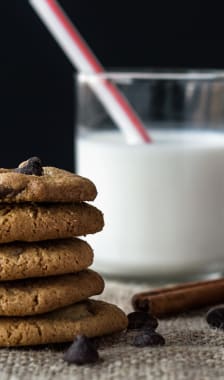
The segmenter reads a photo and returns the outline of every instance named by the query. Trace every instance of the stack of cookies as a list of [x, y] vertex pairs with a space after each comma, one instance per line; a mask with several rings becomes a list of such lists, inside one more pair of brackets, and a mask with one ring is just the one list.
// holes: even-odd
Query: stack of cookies
[[15, 169], [0, 169], [0, 346], [11, 346], [30, 345], [72, 341], [77, 335], [98, 336], [122, 330], [127, 326], [127, 320], [125, 314], [115, 306], [101, 301], [87, 299], [102, 292], [104, 287], [104, 282], [100, 275], [88, 268], [93, 262], [93, 251], [87, 242], [78, 238], [78, 236], [99, 232], [103, 227], [103, 215], [98, 209], [85, 202], [94, 200], [97, 194], [95, 185], [89, 180], [66, 171], [51, 167], [42, 167], [40, 159], [33, 157]]

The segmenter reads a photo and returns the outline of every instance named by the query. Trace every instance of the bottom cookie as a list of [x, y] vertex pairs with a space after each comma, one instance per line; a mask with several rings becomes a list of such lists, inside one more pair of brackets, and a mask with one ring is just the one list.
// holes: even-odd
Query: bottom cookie
[[32, 317], [17, 318], [7, 317], [0, 317], [0, 347], [19, 346], [38, 345], [52, 343], [59, 343], [73, 341], [76, 335], [85, 335], [89, 337], [93, 337], [105, 335], [124, 330], [127, 326], [127, 318], [123, 311], [114, 305], [102, 301], [88, 300], [52, 312]]

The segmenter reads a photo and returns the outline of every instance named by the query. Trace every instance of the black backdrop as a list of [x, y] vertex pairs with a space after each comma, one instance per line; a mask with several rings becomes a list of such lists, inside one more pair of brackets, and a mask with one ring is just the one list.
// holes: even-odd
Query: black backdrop
[[[33, 11], [26, 0], [0, 0], [0, 123], [1, 133], [0, 166], [13, 166], [28, 156], [39, 155], [46, 164], [59, 166], [73, 170], [73, 135], [74, 105], [74, 91], [73, 68]], [[171, 7], [171, 2], [131, 1], [121, 0], [117, 1], [79, 0], [61, 0], [60, 2], [88, 42], [105, 67], [115, 68], [124, 67], [173, 67], [202, 68], [224, 68], [222, 11], [210, 5], [206, 11], [204, 2], [198, 2], [191, 8], [187, 2], [179, 2], [179, 6]]]

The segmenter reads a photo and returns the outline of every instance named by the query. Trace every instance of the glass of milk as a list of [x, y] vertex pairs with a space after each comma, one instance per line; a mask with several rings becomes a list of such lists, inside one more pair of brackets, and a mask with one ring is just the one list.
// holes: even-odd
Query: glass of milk
[[76, 80], [77, 106], [77, 118], [75, 146], [76, 173], [94, 180], [99, 193], [94, 204], [103, 211], [105, 219], [105, 227], [102, 232], [87, 237], [95, 252], [95, 269], [106, 275], [125, 278], [160, 279], [191, 278], [221, 272], [224, 268], [224, 73], [219, 71], [162, 71], [108, 73], [106, 77], [119, 87], [139, 115], [153, 140], [152, 144], [129, 145], [120, 131], [110, 118], [105, 110], [88, 85], [89, 81], [99, 79], [100, 75], [79, 75]]

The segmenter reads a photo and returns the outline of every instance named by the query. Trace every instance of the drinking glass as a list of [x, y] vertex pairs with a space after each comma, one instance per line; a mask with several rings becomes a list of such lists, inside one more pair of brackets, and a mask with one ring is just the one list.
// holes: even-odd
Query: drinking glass
[[[105, 74], [79, 74], [76, 79], [77, 108], [75, 146], [75, 157], [77, 173], [91, 179], [97, 185], [98, 195], [93, 204], [103, 211], [105, 220], [104, 230], [96, 235], [89, 235], [87, 239], [93, 247], [95, 255], [95, 269], [107, 275], [130, 278], [162, 279], [191, 278], [221, 272], [224, 267], [224, 101], [224, 71], [145, 71], [141, 70], [137, 72], [112, 72]], [[142, 120], [152, 139], [152, 143], [131, 145], [126, 140], [122, 133], [112, 120], [89, 85], [91, 81], [99, 82], [105, 78], [115, 84], [124, 95]]]

